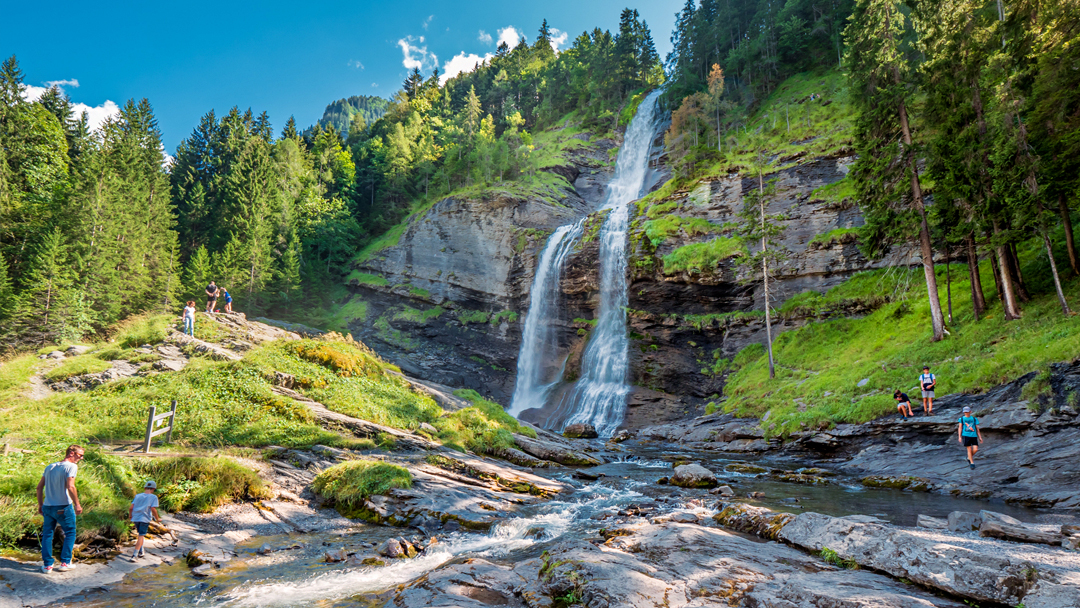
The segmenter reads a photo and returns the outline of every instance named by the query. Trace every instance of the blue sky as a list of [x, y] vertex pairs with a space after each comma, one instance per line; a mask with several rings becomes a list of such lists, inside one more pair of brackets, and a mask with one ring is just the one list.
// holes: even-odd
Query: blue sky
[[100, 119], [130, 98], [148, 97], [155, 109], [169, 154], [209, 109], [224, 112], [233, 106], [268, 112], [277, 134], [290, 114], [304, 127], [316, 121], [329, 101], [361, 93], [389, 97], [399, 89], [410, 61], [422, 63], [425, 76], [437, 60], [439, 67], [472, 66], [477, 58], [493, 51], [501, 35], [525, 34], [532, 43], [543, 19], [568, 37], [564, 47], [583, 31], [598, 27], [617, 31], [619, 14], [624, 7], [637, 8], [649, 25], [661, 56], [666, 56], [675, 13], [683, 6], [683, 0], [578, 0], [442, 2], [431, 0], [408, 2], [338, 2], [334, 1], [239, 3], [192, 1], [184, 3], [116, 2], [95, 6], [65, 2], [48, 2], [4, 1], [0, 32], [0, 58], [16, 54], [28, 85], [40, 88], [62, 80], [69, 97]]

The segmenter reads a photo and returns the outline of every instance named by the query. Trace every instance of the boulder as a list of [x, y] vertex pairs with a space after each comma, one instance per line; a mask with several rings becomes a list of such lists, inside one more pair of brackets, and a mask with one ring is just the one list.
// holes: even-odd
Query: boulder
[[916, 526], [918, 527], [939, 530], [943, 530], [948, 529], [949, 525], [948, 520], [920, 514], [917, 518]]
[[676, 513], [670, 516], [670, 521], [678, 523], [696, 523], [700, 520], [698, 515], [690, 512], [679, 512], [681, 513]]
[[780, 531], [794, 519], [795, 515], [774, 512], [768, 509], [740, 503], [729, 503], [723, 506], [721, 512], [713, 516], [714, 521], [728, 528], [741, 532], [749, 533], [772, 540], [776, 540]]
[[164, 372], [177, 371], [183, 370], [187, 363], [187, 359], [163, 359], [153, 363], [153, 369]]
[[183, 555], [188, 566], [193, 568], [199, 566], [212, 563], [213, 559], [212, 556], [194, 549]]
[[338, 550], [330, 550], [325, 552], [324, 557], [325, 561], [329, 563], [344, 562], [347, 558], [347, 554], [343, 548]]
[[383, 542], [376, 550], [377, 553], [385, 557], [394, 558], [401, 558], [405, 556], [405, 550], [397, 539], [391, 538]]
[[73, 345], [66, 348], [65, 353], [69, 356], [76, 356], [84, 354], [90, 351], [92, 347], [84, 345]]
[[1062, 545], [1063, 537], [1059, 532], [1046, 532], [1021, 525], [1017, 526], [991, 521], [984, 521], [979, 528], [980, 536], [998, 538], [1015, 542], [1043, 544], [1058, 546]]
[[949, 531], [965, 533], [978, 530], [982, 523], [982, 519], [979, 515], [972, 513], [959, 511], [955, 511], [948, 514], [947, 527]]
[[428, 423], [422, 422], [419, 426], [420, 430], [432, 436], [438, 436], [438, 431], [435, 427]]
[[590, 439], [598, 437], [598, 433], [593, 425], [585, 423], [579, 423], [566, 426], [563, 432], [564, 437], [576, 439]]
[[213, 574], [214, 566], [213, 564], [208, 563], [196, 567], [191, 570], [192, 575], [199, 578], [205, 578], [210, 576]]
[[51, 359], [61, 359], [65, 358], [65, 352], [57, 350], [48, 353], [47, 357]]
[[718, 485], [715, 474], [701, 465], [695, 463], [683, 465], [676, 467], [673, 474], [670, 478], [669, 482], [673, 485], [686, 488], [711, 488]]
[[257, 551], [258, 554], [263, 555], [267, 555], [273, 552], [273, 548], [268, 544], [264, 543]]
[[569, 466], [596, 466], [604, 463], [597, 458], [547, 439], [534, 439], [515, 433], [513, 437], [516, 445], [525, 453], [542, 460], [546, 460]]
[[275, 372], [273, 382], [274, 385], [289, 389], [293, 388], [295, 384], [295, 379], [294, 375], [281, 372]]
[[1019, 520], [1010, 516], [995, 512], [986, 510], [982, 510], [978, 513], [982, 523], [990, 523], [1001, 524], [1011, 526], [1024, 526], [1025, 524]]

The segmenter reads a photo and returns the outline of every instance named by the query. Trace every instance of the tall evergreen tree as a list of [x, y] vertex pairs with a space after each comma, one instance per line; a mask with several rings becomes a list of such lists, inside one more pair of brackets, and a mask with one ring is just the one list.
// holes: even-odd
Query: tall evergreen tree
[[852, 99], [859, 111], [855, 134], [858, 158], [853, 168], [861, 207], [866, 215], [871, 254], [879, 254], [893, 242], [917, 239], [931, 308], [932, 341], [944, 339], [945, 329], [934, 269], [933, 254], [917, 162], [917, 154], [908, 113], [909, 109], [911, 66], [904, 52], [904, 39], [907, 34], [906, 19], [897, 0], [858, 0], [845, 34], [852, 85]]

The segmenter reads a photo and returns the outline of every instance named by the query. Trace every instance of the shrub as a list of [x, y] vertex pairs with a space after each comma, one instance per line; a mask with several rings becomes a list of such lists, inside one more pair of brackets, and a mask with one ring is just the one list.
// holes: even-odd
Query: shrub
[[127, 319], [116, 325], [111, 332], [111, 341], [115, 342], [122, 348], [133, 348], [148, 344], [156, 344], [162, 342], [168, 334], [168, 330], [174, 319], [170, 315], [148, 313], [134, 316]]
[[[134, 463], [135, 471], [158, 484], [158, 493], [162, 509], [171, 512], [182, 510], [204, 513], [208, 513], [227, 502], [270, 498], [272, 494], [265, 483], [255, 472], [240, 465], [231, 459], [220, 457], [210, 458], [181, 457], [175, 458], [138, 460]], [[136, 484], [141, 489], [145, 479]]]

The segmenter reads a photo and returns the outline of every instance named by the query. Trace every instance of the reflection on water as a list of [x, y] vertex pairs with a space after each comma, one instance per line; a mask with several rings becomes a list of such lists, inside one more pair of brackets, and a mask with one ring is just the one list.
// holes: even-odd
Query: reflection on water
[[[832, 515], [873, 514], [900, 525], [912, 525], [919, 514], [944, 517], [951, 511], [989, 508], [1032, 521], [1033, 510], [933, 494], [864, 488], [854, 480], [837, 477], [829, 486], [803, 486], [723, 470], [733, 460], [710, 454], [645, 448], [615, 462], [586, 470], [600, 479], [584, 484], [573, 480], [571, 470], [557, 469], [537, 472], [575, 484], [577, 489], [563, 499], [535, 504], [495, 527], [489, 534], [455, 533], [439, 537], [439, 542], [413, 560], [394, 560], [384, 567], [324, 563], [324, 551], [341, 548], [360, 557], [373, 554], [372, 544], [413, 531], [365, 525], [355, 535], [317, 534], [254, 538], [237, 547], [241, 556], [205, 580], [194, 579], [183, 564], [140, 569], [119, 583], [64, 602], [103, 608], [133, 608], [197, 606], [258, 607], [349, 606], [366, 605], [398, 585], [410, 582], [446, 562], [459, 557], [482, 557], [491, 561], [509, 563], [536, 556], [551, 542], [560, 538], [578, 538], [596, 533], [605, 523], [605, 518], [630, 505], [652, 505], [657, 513], [690, 509], [706, 517], [714, 513], [717, 498], [703, 490], [690, 490], [655, 484], [659, 478], [670, 475], [673, 460], [701, 461], [741, 496], [762, 491], [765, 497], [751, 502], [774, 509], [792, 512], [815, 511]], [[757, 460], [755, 465], [794, 470], [806, 463], [777, 460]], [[273, 547], [301, 547], [260, 556], [254, 550], [265, 542]]]

